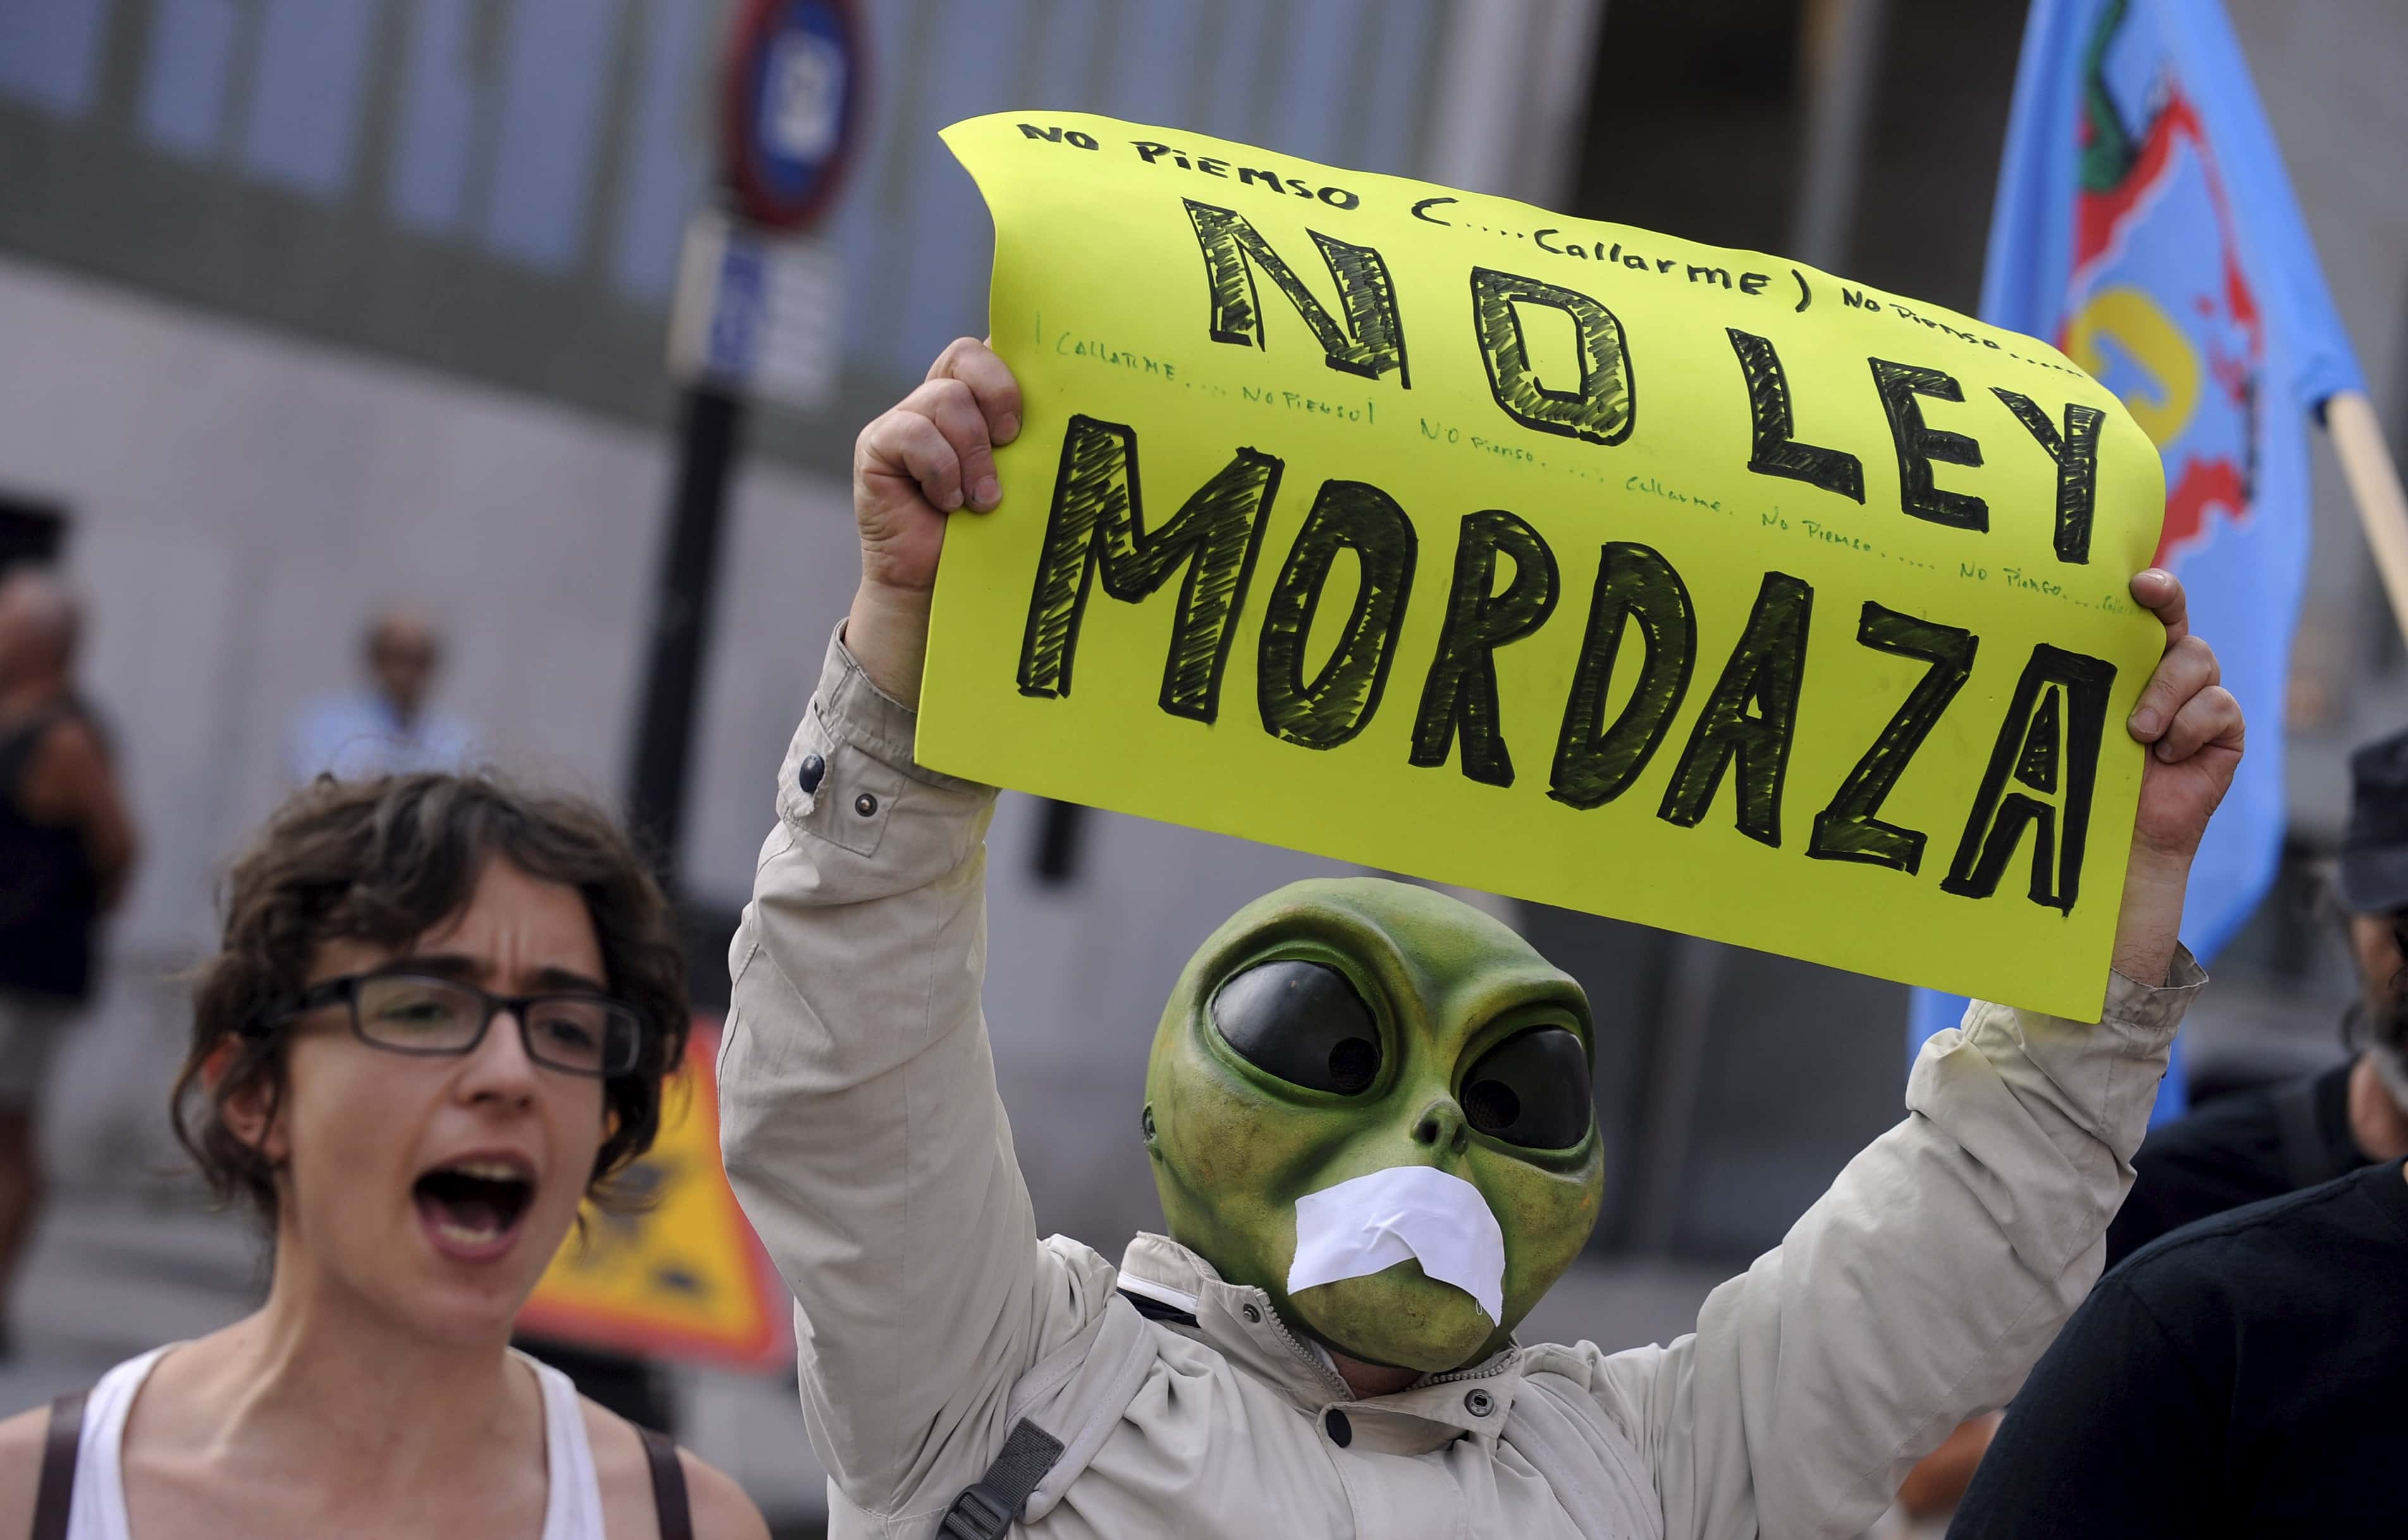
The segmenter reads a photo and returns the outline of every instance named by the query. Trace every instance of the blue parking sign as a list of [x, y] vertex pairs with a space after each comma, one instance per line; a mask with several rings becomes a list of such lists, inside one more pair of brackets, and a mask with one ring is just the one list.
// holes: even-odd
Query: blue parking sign
[[852, 0], [752, 0], [738, 22], [724, 88], [723, 135], [728, 182], [743, 217], [765, 227], [788, 230], [808, 227], [823, 214], [836, 190], [858, 134], [865, 79], [862, 31]]

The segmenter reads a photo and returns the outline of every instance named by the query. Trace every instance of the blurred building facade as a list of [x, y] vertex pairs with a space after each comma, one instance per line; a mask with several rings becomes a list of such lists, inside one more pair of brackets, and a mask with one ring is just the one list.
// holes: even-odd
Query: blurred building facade
[[[0, 502], [64, 514], [66, 559], [93, 598], [92, 677], [118, 726], [150, 856], [118, 937], [107, 1020], [80, 1044], [59, 1145], [88, 1180], [160, 1159], [158, 1100], [183, 1021], [179, 970], [210, 939], [213, 875], [279, 794], [278, 735], [294, 702], [351, 679], [360, 620], [394, 601], [430, 606], [452, 641], [439, 703], [482, 726], [502, 766], [615, 798], [624, 775], [671, 464], [662, 338], [683, 221], [707, 196], [722, 0], [0, 0]], [[740, 903], [768, 817], [770, 779], [854, 576], [845, 466], [857, 425], [901, 392], [947, 338], [982, 329], [989, 228], [976, 192], [934, 135], [953, 119], [1023, 104], [1097, 110], [1264, 143], [1302, 157], [1485, 188], [1708, 240], [1810, 254], [1883, 286], [1971, 309], [2023, 7], [2015, 0], [1914, 7], [1867, 0], [866, 0], [870, 123], [825, 234], [843, 267], [843, 370], [835, 404], [809, 420], [761, 415], [734, 503], [688, 810], [683, 870], [701, 899]], [[1881, 983], [1553, 911], [1526, 912], [1529, 934], [1592, 987], [1602, 1033], [1599, 1099], [1619, 1143], [1603, 1244], [1722, 1256], [1766, 1245], [1899, 1105], [1902, 991]], [[1147, 1039], [1178, 963], [1240, 902], [1330, 863], [1130, 819], [1091, 817], [1066, 872], [1039, 873], [1040, 808], [1008, 796], [995, 824], [992, 1020], [1003, 1077], [1043, 1222], [1108, 1244], [1154, 1212], [1133, 1135]], [[2400, 403], [2408, 193], [2388, 172], [2389, 147], [2408, 140], [2408, 22], [2386, 0], [2229, 0], [2380, 406]], [[2303, 849], [2332, 832], [2346, 744], [2408, 718], [2408, 683], [2336, 474], [2319, 474], [2317, 553], [2302, 638], [2293, 790]], [[2279, 1006], [2328, 989], [2313, 946], [2284, 940], [2277, 913], [2231, 966]]]
[[[352, 679], [362, 619], [389, 603], [426, 607], [449, 636], [437, 703], [480, 727], [500, 766], [616, 800], [625, 773], [672, 461], [663, 339], [683, 222], [708, 197], [726, 0], [0, 0], [0, 499], [63, 520], [65, 560], [93, 600], [91, 677], [119, 729], [150, 854], [117, 942], [104, 1020], [77, 1045], [52, 1140], [69, 1183], [138, 1186], [173, 1162], [157, 1113], [185, 1020], [179, 971], [212, 939], [215, 875], [283, 790], [277, 748], [294, 705]], [[1584, 96], [1597, 7], [1585, 0], [1157, 4], [1143, 0], [865, 0], [867, 128], [824, 234], [843, 269], [843, 365], [836, 404], [809, 420], [759, 414], [731, 513], [681, 856], [688, 889], [708, 905], [739, 905], [770, 816], [771, 779], [855, 576], [846, 469], [858, 424], [907, 390], [947, 339], [982, 329], [990, 228], [975, 190], [935, 136], [949, 121], [1020, 104], [1051, 105], [1195, 126], [1340, 164], [1543, 192], [1559, 182]], [[1261, 890], [1330, 863], [1130, 820], [1094, 820], [1066, 880], [1035, 875], [1036, 806], [1010, 797], [996, 822], [994, 1016], [1014, 1102], [1066, 1132], [1027, 1145], [1049, 1223], [1096, 1233], [1149, 1221], [1151, 1187], [1129, 1151], [1145, 1046], [1172, 973], [1212, 923]]]

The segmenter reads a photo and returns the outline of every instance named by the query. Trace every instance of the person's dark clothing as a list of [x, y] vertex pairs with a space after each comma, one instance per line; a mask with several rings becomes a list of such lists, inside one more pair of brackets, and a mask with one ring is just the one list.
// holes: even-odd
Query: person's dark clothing
[[2017, 1395], [1949, 1531], [1949, 1540], [2178, 1537], [2396, 1536], [2408, 1532], [2408, 1503], [2391, 1478], [2408, 1430], [2408, 1183], [2400, 1162], [2385, 1162], [2315, 1188], [2198, 1222], [2143, 1249], [2094, 1289]]
[[100, 884], [91, 863], [81, 828], [36, 821], [22, 808], [22, 786], [36, 751], [45, 735], [68, 720], [86, 720], [82, 707], [68, 700], [37, 711], [0, 736], [0, 991], [67, 1003], [82, 1002], [91, 991], [94, 929], [101, 911]]
[[2357, 1169], [2369, 1162], [2351, 1136], [2347, 1106], [2350, 1062], [2320, 1075], [2229, 1095], [2149, 1133], [2135, 1158], [2136, 1180], [2107, 1233], [2106, 1265], [2111, 1269], [2147, 1244], [2181, 1227], [2245, 1205], [2297, 1191]]

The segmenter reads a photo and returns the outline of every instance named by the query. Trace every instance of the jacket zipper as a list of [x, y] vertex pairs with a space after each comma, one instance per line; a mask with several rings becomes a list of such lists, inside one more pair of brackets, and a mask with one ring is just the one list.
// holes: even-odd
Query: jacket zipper
[[[1290, 1353], [1312, 1369], [1326, 1388], [1337, 1390], [1349, 1402], [1358, 1399], [1343, 1379], [1286, 1327], [1283, 1319], [1266, 1304], [1262, 1306], [1266, 1320]], [[1512, 1364], [1516, 1349], [1510, 1348], [1471, 1367], [1426, 1376], [1408, 1389], [1502, 1376]]]
[[1275, 1309], [1271, 1308], [1267, 1300], [1261, 1305], [1265, 1320], [1290, 1353], [1309, 1368], [1326, 1390], [1334, 1390], [1342, 1400], [1352, 1401], [1356, 1399], [1351, 1388], [1335, 1371], [1289, 1330]]
[[1426, 1376], [1415, 1384], [1415, 1388], [1478, 1378], [1496, 1377], [1504, 1374], [1512, 1363], [1517, 1349], [1509, 1347], [1479, 1365]]

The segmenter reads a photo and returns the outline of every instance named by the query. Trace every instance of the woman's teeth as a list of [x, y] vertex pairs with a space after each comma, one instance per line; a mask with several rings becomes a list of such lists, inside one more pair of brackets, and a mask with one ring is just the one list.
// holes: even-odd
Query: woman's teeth
[[498, 1236], [505, 1228], [496, 1213], [487, 1209], [481, 1218], [485, 1222], [474, 1226], [461, 1222], [454, 1210], [437, 1214], [434, 1220], [434, 1227], [444, 1238], [469, 1244], [480, 1244]]
[[509, 1162], [494, 1161], [470, 1161], [456, 1163], [445, 1168], [449, 1172], [478, 1179], [494, 1181], [518, 1181], [525, 1179], [523, 1169]]

